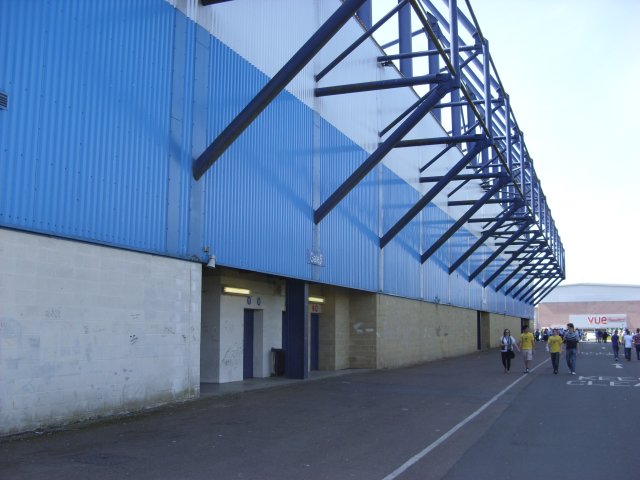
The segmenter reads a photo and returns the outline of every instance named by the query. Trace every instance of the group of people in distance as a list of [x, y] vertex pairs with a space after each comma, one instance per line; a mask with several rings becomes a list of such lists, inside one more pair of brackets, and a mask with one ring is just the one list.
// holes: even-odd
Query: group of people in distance
[[[582, 334], [575, 329], [573, 323], [568, 323], [566, 330], [561, 331], [554, 327], [549, 335], [546, 328], [542, 338], [547, 344], [546, 349], [550, 354], [554, 374], [558, 374], [560, 354], [564, 348], [567, 365], [571, 374], [575, 375], [576, 359]], [[500, 340], [502, 365], [505, 373], [509, 373], [511, 368], [511, 361], [515, 356], [514, 349], [522, 353], [525, 367], [524, 374], [529, 373], [535, 350], [535, 343], [540, 336], [535, 336], [530, 332], [529, 327], [525, 327], [518, 340], [513, 337], [509, 329], [505, 329]], [[620, 334], [616, 329], [611, 336], [611, 342], [615, 361], [619, 361], [619, 352], [621, 345], [624, 350], [625, 360], [631, 361], [632, 351], [635, 346], [637, 360], [640, 360], [640, 327], [633, 336], [629, 329], [625, 329], [624, 334]], [[600, 337], [604, 337], [606, 343], [606, 333]]]
[[621, 337], [616, 329], [611, 338], [612, 349], [616, 361], [619, 361], [619, 354], [620, 344], [623, 348], [626, 361], [631, 361], [632, 351], [635, 346], [636, 356], [637, 354], [637, 360], [640, 360], [640, 328], [638, 328], [635, 335], [632, 335], [630, 329], [625, 329], [624, 333]]

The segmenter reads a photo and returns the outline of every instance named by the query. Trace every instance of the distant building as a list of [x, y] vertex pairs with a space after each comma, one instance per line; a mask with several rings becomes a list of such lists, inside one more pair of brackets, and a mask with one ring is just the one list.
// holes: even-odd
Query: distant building
[[640, 285], [592, 284], [583, 283], [559, 286], [540, 303], [537, 308], [537, 327], [541, 329], [554, 326], [564, 326], [571, 321], [579, 329], [601, 329], [640, 328]]

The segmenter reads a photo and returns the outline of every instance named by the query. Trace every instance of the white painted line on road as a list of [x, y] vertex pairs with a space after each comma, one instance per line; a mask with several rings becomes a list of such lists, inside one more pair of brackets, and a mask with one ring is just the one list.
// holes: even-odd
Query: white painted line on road
[[[387, 476], [382, 479], [384, 480], [393, 480], [403, 473], [433, 450], [444, 442], [459, 430], [476, 417], [519, 382], [529, 375], [522, 374], [519, 378], [493, 397], [490, 400], [477, 410], [455, 426], [431, 444], [406, 462]], [[534, 371], [551, 360], [548, 357], [546, 360], [534, 367], [530, 372]]]

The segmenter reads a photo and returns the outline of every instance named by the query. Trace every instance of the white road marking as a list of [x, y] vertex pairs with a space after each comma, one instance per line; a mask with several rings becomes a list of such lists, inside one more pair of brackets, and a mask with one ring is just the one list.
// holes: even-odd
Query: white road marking
[[[481, 407], [424, 449], [412, 457], [406, 462], [384, 478], [382, 480], [391, 480], [395, 479], [449, 438], [455, 433], [476, 417], [508, 391], [519, 382], [529, 376], [523, 373], [519, 378], [493, 397]], [[534, 367], [530, 372], [534, 371], [551, 360], [547, 359]]]

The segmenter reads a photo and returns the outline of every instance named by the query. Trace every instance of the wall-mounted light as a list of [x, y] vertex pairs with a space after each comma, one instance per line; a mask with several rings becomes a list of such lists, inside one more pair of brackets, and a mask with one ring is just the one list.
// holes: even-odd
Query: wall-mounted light
[[223, 288], [223, 293], [227, 294], [244, 295], [249, 295], [251, 294], [251, 290], [249, 289], [233, 287], [225, 286]]
[[321, 304], [325, 303], [325, 299], [322, 297], [315, 297], [310, 296], [309, 295], [308, 300], [310, 303], [316, 303]]

